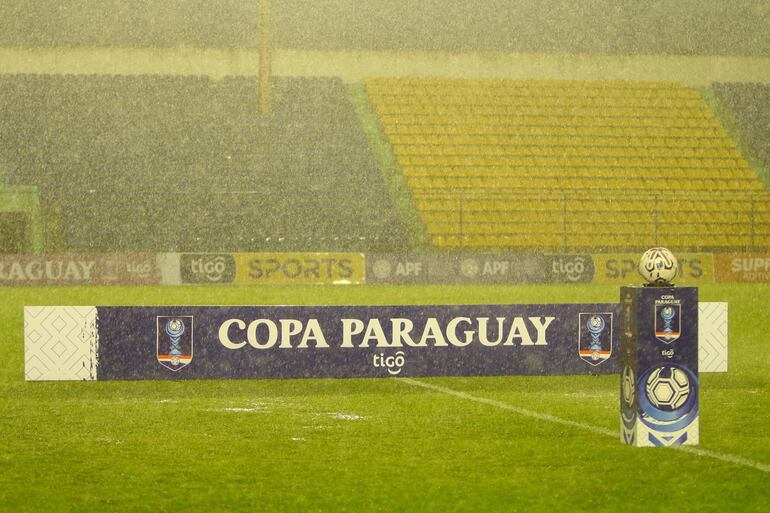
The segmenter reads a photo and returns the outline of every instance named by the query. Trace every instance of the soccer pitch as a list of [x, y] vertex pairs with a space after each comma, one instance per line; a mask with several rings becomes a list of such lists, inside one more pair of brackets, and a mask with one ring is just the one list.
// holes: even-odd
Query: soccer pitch
[[619, 377], [608, 376], [382, 379], [28, 383], [23, 381], [23, 305], [405, 304], [556, 303], [618, 301], [617, 286], [441, 286], [30, 288], [4, 288], [0, 319], [0, 512], [36, 511], [442, 511], [770, 511], [770, 442], [767, 435], [770, 381], [767, 318], [770, 302], [770, 285], [718, 285], [700, 287], [701, 301], [727, 301], [730, 309], [729, 373], [701, 375], [701, 445], [679, 449], [640, 449], [622, 445], [619, 433]]

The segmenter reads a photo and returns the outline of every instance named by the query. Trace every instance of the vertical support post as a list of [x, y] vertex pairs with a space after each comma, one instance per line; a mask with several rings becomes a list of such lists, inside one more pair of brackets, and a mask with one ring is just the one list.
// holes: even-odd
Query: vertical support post
[[39, 196], [36, 196], [33, 204], [30, 210], [30, 216], [29, 235], [28, 239], [29, 249], [33, 254], [42, 254], [45, 250], [45, 228]]
[[756, 221], [756, 214], [755, 210], [756, 206], [755, 203], [754, 196], [753, 193], [750, 197], [750, 226], [751, 230], [750, 239], [751, 249], [756, 251], [756, 240], [755, 235], [756, 231], [755, 227]]
[[460, 245], [463, 249], [465, 245], [464, 234], [464, 196], [465, 192], [461, 191], [459, 197], [459, 225]]
[[654, 195], [654, 208], [653, 215], [654, 227], [654, 231], [655, 245], [658, 246], [659, 244], [659, 211], [658, 213], [659, 205], [659, 200], [658, 195]]
[[260, 114], [265, 116], [272, 114], [272, 29], [271, 0], [260, 0], [260, 35], [259, 58], [259, 100]]
[[567, 197], [566, 193], [562, 193], [563, 207], [563, 252], [566, 253], [568, 252], [568, 230], [567, 225], [568, 227], [567, 218], [568, 214], [567, 203]]

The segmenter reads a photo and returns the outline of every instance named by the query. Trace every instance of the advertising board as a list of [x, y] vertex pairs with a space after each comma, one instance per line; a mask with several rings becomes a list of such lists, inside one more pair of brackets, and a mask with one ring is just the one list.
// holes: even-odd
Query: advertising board
[[[617, 304], [503, 305], [300, 306], [25, 306], [25, 374], [27, 380], [79, 380], [296, 378], [422, 376], [456, 376], [602, 374], [618, 372], [619, 308]], [[708, 343], [709, 359], [700, 371], [727, 369], [714, 366], [726, 361], [727, 343], [726, 304], [718, 304], [707, 316], [712, 322], [701, 331], [700, 344]]]
[[235, 258], [229, 254], [209, 254], [193, 253], [195, 254], [184, 254], [180, 255], [180, 270], [181, 280], [183, 283], [198, 284], [218, 284], [231, 283], [235, 280], [236, 270], [236, 265]]
[[[596, 268], [593, 283], [626, 285], [641, 284], [643, 280], [638, 273], [637, 268], [640, 256], [639, 254], [630, 254], [620, 253], [616, 254], [594, 254], [593, 258]], [[680, 268], [679, 274], [675, 281], [677, 285], [696, 285], [714, 283], [714, 256], [709, 253], [676, 253]]]
[[413, 284], [418, 283], [428, 284], [457, 283], [486, 284], [584, 283], [591, 283], [595, 269], [591, 255], [570, 255], [527, 253], [514, 254], [496, 253], [492, 254], [480, 253], [433, 253], [431, 254], [409, 254], [367, 255], [367, 283]]
[[236, 264], [235, 283], [240, 284], [354, 284], [363, 283], [365, 278], [365, 267], [363, 254], [355, 253], [238, 253], [234, 255]]
[[720, 283], [747, 283], [770, 282], [770, 253], [730, 253], [715, 255], [716, 281]]
[[160, 274], [155, 254], [141, 253], [65, 253], [42, 255], [0, 255], [0, 286], [73, 286], [96, 285], [148, 285], [160, 283]]

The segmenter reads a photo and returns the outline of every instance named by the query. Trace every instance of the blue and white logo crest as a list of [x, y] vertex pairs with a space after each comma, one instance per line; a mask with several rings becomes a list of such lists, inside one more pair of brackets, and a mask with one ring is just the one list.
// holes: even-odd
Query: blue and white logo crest
[[680, 338], [681, 330], [681, 304], [659, 304], [655, 306], [655, 330], [656, 338], [662, 342], [669, 344]]
[[156, 316], [156, 357], [158, 362], [165, 367], [173, 371], [177, 371], [189, 365], [193, 359], [194, 343], [193, 331], [194, 325], [192, 316]]
[[578, 352], [581, 359], [591, 365], [596, 366], [608, 360], [612, 353], [613, 313], [579, 313], [579, 329]]

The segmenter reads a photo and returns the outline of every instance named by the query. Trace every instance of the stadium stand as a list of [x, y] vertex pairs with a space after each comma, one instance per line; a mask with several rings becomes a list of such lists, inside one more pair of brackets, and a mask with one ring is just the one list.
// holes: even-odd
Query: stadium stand
[[366, 251], [403, 249], [403, 233], [382, 178], [342, 82], [336, 78], [276, 78], [274, 82], [274, 114], [268, 117], [257, 114], [257, 87], [255, 77], [226, 77], [222, 80], [188, 76], [0, 75], [0, 158], [12, 163], [5, 183], [39, 186], [43, 207], [52, 225], [61, 225], [64, 249], [182, 251], [252, 251], [256, 250], [323, 251], [337, 250]]
[[673, 83], [429, 79], [423, 78], [372, 78], [364, 83], [435, 248], [541, 249], [572, 251], [605, 249], [634, 250], [656, 243], [679, 249], [696, 250], [770, 246], [770, 195], [697, 90]]

